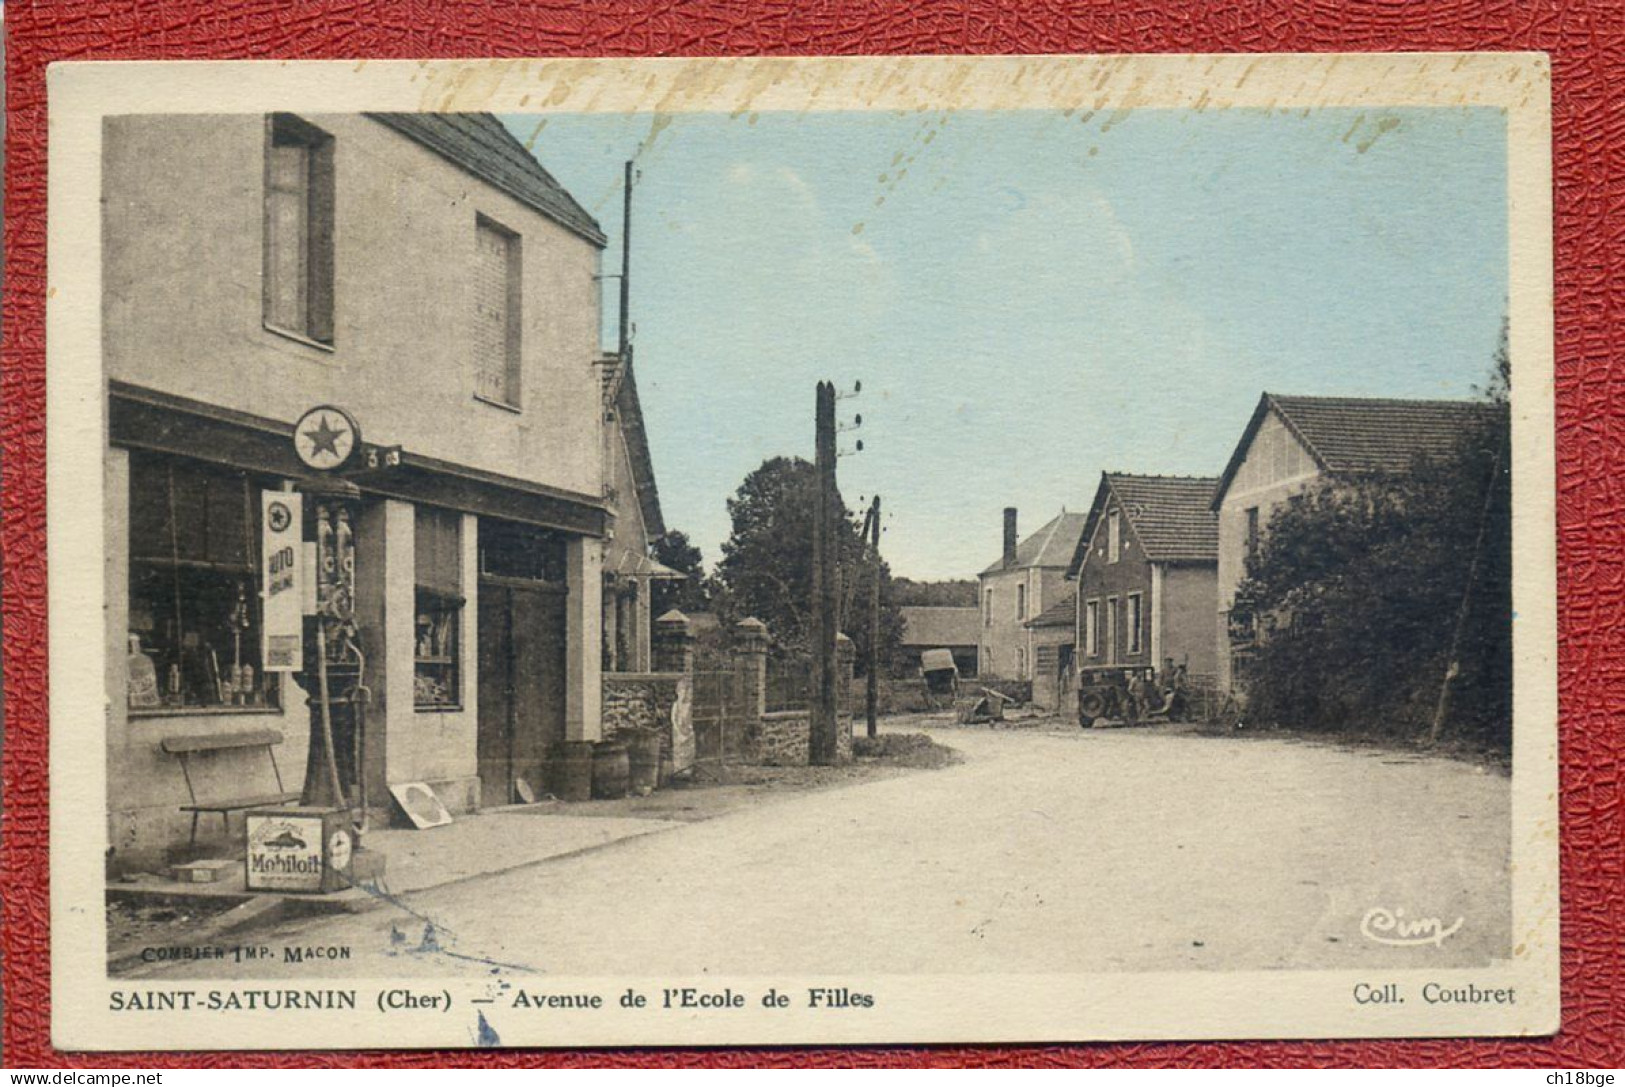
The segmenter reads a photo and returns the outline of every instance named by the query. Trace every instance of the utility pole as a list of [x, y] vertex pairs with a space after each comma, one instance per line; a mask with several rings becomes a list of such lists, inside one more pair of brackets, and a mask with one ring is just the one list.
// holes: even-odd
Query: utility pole
[[809, 722], [809, 762], [813, 765], [834, 765], [837, 759], [836, 634], [838, 601], [837, 570], [838, 541], [833, 527], [837, 515], [835, 393], [833, 383], [822, 381], [817, 384], [815, 422], [815, 462], [817, 481], [815, 496], [813, 563], [814, 616], [812, 655], [814, 689]]
[[869, 615], [869, 635], [866, 668], [866, 732], [869, 739], [877, 736], [878, 678], [880, 628], [880, 586], [882, 570], [880, 551], [881, 513], [881, 499], [878, 494], [873, 498], [869, 514], [870, 550], [872, 566], [870, 584]]
[[632, 160], [625, 162], [624, 173], [622, 261], [619, 289], [619, 331], [618, 348], [622, 369], [629, 363], [631, 350], [630, 339], [629, 305], [631, 217], [632, 197], [634, 178], [634, 164]]

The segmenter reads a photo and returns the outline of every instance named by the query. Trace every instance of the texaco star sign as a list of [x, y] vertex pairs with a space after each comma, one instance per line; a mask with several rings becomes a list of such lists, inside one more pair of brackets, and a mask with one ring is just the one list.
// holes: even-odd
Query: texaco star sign
[[347, 464], [361, 444], [360, 430], [355, 420], [342, 409], [328, 405], [323, 405], [308, 410], [294, 426], [294, 445], [300, 460], [308, 467], [322, 471], [334, 471]]

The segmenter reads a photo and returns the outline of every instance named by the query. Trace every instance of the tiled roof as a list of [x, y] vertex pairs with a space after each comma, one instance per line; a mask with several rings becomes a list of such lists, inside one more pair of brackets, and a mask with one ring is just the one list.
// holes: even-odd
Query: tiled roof
[[1322, 470], [1331, 473], [1394, 472], [1407, 470], [1420, 457], [1438, 457], [1450, 454], [1466, 429], [1492, 409], [1477, 401], [1282, 396], [1265, 392], [1261, 398], [1212, 498], [1217, 507], [1265, 417], [1273, 410], [1303, 443]]
[[930, 606], [904, 606], [899, 608], [904, 625], [904, 631], [901, 641], [903, 645], [930, 648], [976, 645], [979, 640], [980, 610], [976, 607]]
[[1047, 608], [1037, 616], [1027, 622], [1026, 626], [1031, 628], [1046, 627], [1072, 627], [1076, 621], [1077, 601], [1077, 590], [1072, 586], [1058, 601]]
[[494, 115], [487, 113], [373, 113], [369, 116], [420, 143], [602, 248], [607, 239], [599, 225]]
[[[1014, 568], [1027, 567], [1065, 567], [1071, 558], [1084, 528], [1086, 515], [1079, 513], [1064, 512], [1018, 543]], [[983, 569], [982, 574], [993, 574], [1005, 569], [1002, 558]]]
[[1088, 542], [1095, 537], [1095, 522], [1104, 515], [1108, 498], [1114, 494], [1146, 559], [1155, 562], [1217, 562], [1217, 519], [1210, 505], [1217, 480], [1210, 477], [1166, 476], [1105, 472], [1089, 512], [1087, 525], [1076, 546], [1068, 574], [1073, 577], [1081, 567]]

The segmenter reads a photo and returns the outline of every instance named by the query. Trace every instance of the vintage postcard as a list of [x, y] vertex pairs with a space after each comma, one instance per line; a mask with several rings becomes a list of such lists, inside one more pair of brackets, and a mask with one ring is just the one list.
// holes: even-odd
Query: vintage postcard
[[1559, 1025], [1549, 62], [1538, 54], [58, 64], [50, 70], [48, 374], [53, 1042], [66, 1050], [940, 1042], [1547, 1035]]

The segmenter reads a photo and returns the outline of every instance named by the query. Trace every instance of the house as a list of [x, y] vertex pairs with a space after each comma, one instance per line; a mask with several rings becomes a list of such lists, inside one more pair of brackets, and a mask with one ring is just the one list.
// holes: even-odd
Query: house
[[[658, 529], [658, 505], [637, 435], [624, 435], [633, 502], [607, 500], [598, 275], [606, 238], [598, 224], [494, 117], [486, 114], [275, 114], [124, 115], [106, 121], [102, 166], [107, 580], [109, 846], [117, 866], [149, 865], [187, 836], [187, 792], [263, 789], [263, 751], [218, 750], [204, 782], [191, 782], [164, 747], [251, 734], [281, 736], [278, 760], [297, 790], [313, 723], [289, 660], [261, 648], [266, 614], [262, 544], [279, 493], [303, 496], [307, 522], [318, 495], [345, 488], [341, 542], [354, 556], [354, 613], [367, 688], [365, 745], [335, 742], [351, 801], [362, 786], [383, 818], [392, 784], [425, 782], [453, 812], [509, 803], [523, 779], [544, 788], [563, 744], [600, 738], [605, 544], [612, 531], [630, 541]], [[624, 422], [637, 414], [629, 373], [614, 399]], [[652, 572], [614, 557], [610, 575], [638, 581]]]
[[981, 675], [1030, 681], [1035, 673], [1035, 638], [1026, 621], [1040, 614], [1065, 593], [1065, 573], [1084, 528], [1085, 515], [1063, 511], [1024, 540], [1017, 537], [1017, 509], [1005, 508], [1003, 524], [1003, 550], [1000, 559], [979, 573], [979, 588], [982, 623], [978, 659]]
[[1236, 589], [1245, 576], [1247, 558], [1256, 553], [1273, 511], [1320, 480], [1409, 471], [1419, 459], [1449, 456], [1485, 409], [1472, 401], [1375, 399], [1285, 396], [1263, 393], [1214, 491], [1210, 505], [1218, 520], [1217, 615], [1218, 676], [1222, 690], [1235, 689], [1258, 635], [1252, 615], [1232, 614]]
[[1074, 664], [1074, 648], [1076, 620], [1076, 590], [1069, 587], [1056, 601], [1027, 623], [1032, 641], [1034, 665], [1032, 700], [1036, 706], [1048, 709], [1059, 709], [1064, 700], [1068, 679]]
[[1077, 581], [1074, 652], [1077, 669], [1102, 666], [1144, 666], [1163, 669], [1168, 661], [1185, 668], [1192, 684], [1211, 683], [1216, 666], [1210, 617], [1215, 606], [1219, 532], [1211, 507], [1214, 478], [1106, 473], [1102, 476], [1088, 514], [1087, 524], [1067, 574]]
[[949, 649], [961, 676], [976, 676], [978, 669], [978, 652], [980, 611], [976, 606], [904, 606], [899, 609], [903, 624], [903, 631], [899, 646], [898, 673], [909, 677], [918, 674], [923, 653], [932, 649]]
[[683, 575], [650, 558], [653, 543], [666, 532], [631, 358], [608, 352], [599, 359], [603, 384], [605, 497], [611, 516], [603, 563], [603, 668], [607, 673], [648, 672], [652, 667], [652, 581], [682, 579]]

